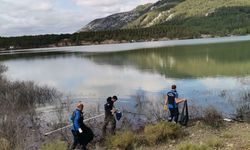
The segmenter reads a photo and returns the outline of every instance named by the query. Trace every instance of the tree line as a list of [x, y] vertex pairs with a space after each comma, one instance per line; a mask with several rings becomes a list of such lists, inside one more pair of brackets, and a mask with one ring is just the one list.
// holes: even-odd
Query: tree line
[[174, 39], [179, 38], [195, 38], [199, 36], [199, 34], [190, 29], [184, 27], [174, 26], [154, 26], [146, 28], [126, 29], [110, 30], [102, 31], [84, 32], [69, 34], [57, 34], [59, 35], [53, 34], [44, 35], [30, 36], [8, 37], [0, 37], [0, 49], [17, 49], [32, 48], [51, 47], [56, 46], [79, 45], [83, 45], [87, 43], [89, 44], [96, 43], [98, 44], [106, 40], [112, 40], [120, 42], [123, 41], [131, 42], [132, 41], [150, 40], [154, 39], [156, 40], [162, 38]]

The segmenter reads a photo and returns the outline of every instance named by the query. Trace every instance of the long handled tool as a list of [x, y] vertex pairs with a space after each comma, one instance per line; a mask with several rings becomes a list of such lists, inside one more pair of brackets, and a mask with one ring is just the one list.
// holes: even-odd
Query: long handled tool
[[[74, 124], [69, 124], [71, 125], [68, 125], [58, 129], [45, 133], [44, 135], [47, 136], [51, 134], [62, 130], [68, 128], [72, 126]], [[86, 122], [90, 120], [95, 119], [99, 117], [104, 116], [104, 112], [103, 114], [98, 115], [84, 120], [83, 122]]]

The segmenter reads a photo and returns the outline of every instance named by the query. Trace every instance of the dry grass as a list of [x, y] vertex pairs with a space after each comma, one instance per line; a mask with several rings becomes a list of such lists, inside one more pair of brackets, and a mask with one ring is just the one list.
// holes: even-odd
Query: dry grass
[[145, 147], [141, 147], [138, 149], [149, 150], [163, 150], [167, 149], [178, 150], [183, 149], [187, 150], [191, 149], [206, 150], [214, 149], [227, 150], [250, 150], [250, 124], [246, 123], [239, 123], [235, 122], [231, 123], [225, 123], [225, 125], [223, 129], [217, 130], [214, 129], [200, 121], [198, 121], [193, 125], [186, 128], [184, 130], [188, 135], [185, 136], [179, 140], [171, 141], [148, 147], [144, 146]]
[[136, 138], [133, 132], [129, 131], [125, 132], [116, 134], [118, 135], [112, 136], [112, 137], [107, 139], [106, 146], [110, 148], [116, 148], [128, 150], [128, 149], [132, 149], [133, 145], [135, 144], [135, 140]]
[[6, 139], [0, 138], [0, 150], [9, 150], [10, 149], [10, 145], [8, 141]]
[[144, 131], [144, 135], [148, 145], [154, 145], [166, 142], [170, 139], [176, 139], [182, 137], [184, 133], [183, 132], [180, 125], [177, 125], [173, 123], [159, 122], [161, 123], [159, 123], [155, 125], [149, 125], [145, 127]]
[[144, 130], [141, 133], [135, 134], [131, 131], [126, 131], [122, 133], [118, 133], [117, 135], [111, 137], [106, 140], [106, 146], [110, 148], [129, 149], [134, 149], [139, 147], [148, 146], [153, 146], [159, 144], [165, 143], [170, 140], [173, 140], [181, 138], [184, 134], [183, 129], [178, 125], [171, 123], [165, 122], [161, 122], [154, 125], [147, 125]]
[[41, 150], [67, 150], [68, 148], [67, 147], [67, 143], [66, 143], [62, 141], [54, 141], [56, 142], [49, 143], [42, 146]]

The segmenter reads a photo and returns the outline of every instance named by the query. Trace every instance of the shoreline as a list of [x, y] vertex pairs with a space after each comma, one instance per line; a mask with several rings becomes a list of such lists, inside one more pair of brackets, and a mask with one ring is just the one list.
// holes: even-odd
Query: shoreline
[[73, 46], [51, 47], [40, 48], [22, 49], [8, 50], [4, 50], [0, 51], [0, 55], [16, 54], [31, 53], [55, 52], [80, 52], [95, 53], [116, 52], [134, 50], [138, 49], [151, 48], [169, 47], [174, 46], [196, 45], [214, 44], [219, 43], [226, 43], [239, 42], [250, 41], [250, 35], [246, 35], [242, 36], [229, 36], [225, 37], [207, 38], [186, 39], [164, 40], [151, 41], [133, 42], [129, 42], [125, 43], [121, 42], [120, 43], [102, 44], [81, 45]]

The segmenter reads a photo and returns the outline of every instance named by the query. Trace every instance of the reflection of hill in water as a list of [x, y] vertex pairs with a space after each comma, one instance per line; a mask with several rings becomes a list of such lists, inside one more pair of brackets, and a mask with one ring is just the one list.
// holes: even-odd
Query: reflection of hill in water
[[250, 74], [250, 52], [249, 48], [250, 46], [250, 42], [241, 42], [237, 43], [232, 43], [216, 44], [206, 45], [186, 46], [170, 47], [149, 49], [145, 49], [132, 51], [111, 53], [95, 54], [87, 56], [91, 60], [100, 64], [110, 64], [116, 66], [132, 66], [138, 69], [143, 70], [149, 70], [153, 72], [157, 72], [164, 75], [168, 77], [174, 77], [178, 78], [193, 77], [222, 76], [244, 76]]

